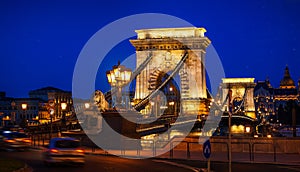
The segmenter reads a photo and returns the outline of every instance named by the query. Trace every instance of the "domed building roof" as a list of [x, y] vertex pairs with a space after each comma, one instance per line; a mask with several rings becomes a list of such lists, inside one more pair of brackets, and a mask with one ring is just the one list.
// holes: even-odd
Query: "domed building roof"
[[290, 75], [288, 66], [286, 66], [284, 76], [282, 80], [280, 82], [280, 88], [295, 88], [295, 84], [293, 80]]

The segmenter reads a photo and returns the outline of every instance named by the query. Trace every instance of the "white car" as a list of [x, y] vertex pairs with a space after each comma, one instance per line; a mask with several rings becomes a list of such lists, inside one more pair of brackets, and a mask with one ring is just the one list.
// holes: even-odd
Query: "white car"
[[66, 137], [60, 137], [56, 138], [52, 138], [49, 142], [49, 145], [45, 147], [46, 149], [42, 152], [43, 161], [46, 165], [50, 165], [56, 163], [74, 163], [82, 165], [86, 164], [85, 163], [85, 155], [84, 151], [81, 147], [80, 145], [80, 141], [74, 138]]

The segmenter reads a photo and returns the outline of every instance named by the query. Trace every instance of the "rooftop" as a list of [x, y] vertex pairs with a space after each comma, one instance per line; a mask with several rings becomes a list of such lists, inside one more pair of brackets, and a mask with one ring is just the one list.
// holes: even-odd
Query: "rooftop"
[[254, 83], [255, 78], [222, 78], [222, 82], [225, 83]]
[[185, 27], [181, 28], [162, 28], [148, 29], [136, 30], [135, 32], [137, 33], [138, 39], [161, 38], [166, 38], [185, 37], [204, 37], [204, 32], [205, 34], [206, 30], [205, 28], [189, 27]]

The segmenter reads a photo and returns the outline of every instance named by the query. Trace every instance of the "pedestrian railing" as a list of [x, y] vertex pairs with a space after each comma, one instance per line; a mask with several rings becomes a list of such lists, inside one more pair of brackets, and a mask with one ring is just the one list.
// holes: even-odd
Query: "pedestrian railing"
[[256, 143], [252, 143], [252, 153], [253, 151], [252, 155], [252, 159], [250, 156], [250, 160], [253, 161], [254, 161], [255, 150], [255, 146], [258, 145], [271, 145], [273, 148], [273, 160], [275, 163], [277, 159], [276, 156], [276, 145], [272, 143], [264, 142], [254, 142]]
[[[200, 145], [199, 142], [193, 141], [185, 141], [187, 140], [180, 141], [172, 139], [172, 140], [168, 142], [166, 141], [164, 147], [157, 147], [158, 141], [152, 140], [148, 140], [152, 144], [151, 148], [146, 150], [144, 149], [129, 150], [125, 148], [120, 149], [120, 155], [125, 156], [127, 155], [140, 157], [143, 152], [147, 152], [152, 151], [151, 155], [154, 157], [156, 156], [158, 151], [160, 151], [164, 149], [169, 149], [169, 151], [165, 151], [165, 152], [169, 152], [167, 156], [171, 159], [175, 158], [179, 158], [175, 156], [176, 151], [180, 151], [181, 153], [185, 152], [184, 153], [183, 155], [182, 153], [180, 158], [189, 159], [191, 159], [191, 154], [193, 153], [197, 153], [201, 155], [202, 155], [201, 143]], [[272, 156], [273, 154], [273, 160], [275, 163], [277, 159], [276, 145], [271, 142], [265, 142], [251, 141], [247, 142], [231, 142], [231, 145], [246, 145], [248, 150], [247, 153], [248, 153], [249, 161], [254, 162], [255, 160], [254, 158], [257, 151], [255, 150], [256, 146], [261, 145], [271, 145], [273, 149]], [[229, 160], [229, 143], [225, 141], [224, 142], [220, 141], [211, 141], [212, 146], [223, 145], [225, 146], [226, 150], [225, 152], [227, 156], [227, 160]], [[191, 149], [192, 145], [199, 145], [201, 146], [197, 149], [193, 148], [194, 149]], [[217, 153], [219, 153], [212, 149], [212, 154]], [[150, 156], [150, 154], [147, 155]], [[135, 151], [136, 153], [133, 152]]]
[[[194, 140], [188, 140], [176, 139], [176, 137], [168, 141], [147, 140], [150, 146], [146, 149], [142, 149], [141, 147], [136, 147], [136, 149], [126, 149], [126, 147], [121, 148], [119, 154], [125, 156], [127, 155], [140, 157], [145, 155], [155, 157], [158, 155], [161, 155], [157, 153], [165, 152], [164, 157], [168, 156], [171, 160], [176, 157], [174, 155], [180, 151], [181, 158], [187, 159], [191, 159], [192, 154], [202, 155], [202, 147], [200, 143]], [[229, 160], [229, 146], [235, 146], [235, 148], [242, 148], [238, 145], [243, 145], [243, 149], [244, 153], [248, 154], [249, 161], [254, 162], [257, 157], [256, 154], [262, 153], [264, 152], [259, 152], [258, 148], [262, 147], [262, 145], [267, 145], [269, 154], [267, 155], [272, 155], [272, 161], [277, 163], [277, 150], [276, 139], [270, 140], [251, 139], [250, 137], [248, 141], [239, 141], [236, 139], [229, 144], [228, 140], [224, 139], [211, 139], [212, 149], [212, 155], [215, 153], [225, 153], [227, 156], [227, 160]], [[60, 136], [60, 132], [55, 132], [51, 134], [44, 132], [37, 132], [31, 134], [31, 146], [36, 147], [47, 145], [50, 139], [51, 138]], [[93, 153], [102, 149], [95, 145], [88, 147]], [[225, 149], [218, 150], [214, 150], [214, 147], [223, 148], [221, 145], [224, 145]], [[109, 150], [102, 150], [101, 152], [104, 154], [108, 154]], [[245, 149], [244, 151], [244, 145], [246, 145]], [[199, 145], [199, 148], [196, 146]]]

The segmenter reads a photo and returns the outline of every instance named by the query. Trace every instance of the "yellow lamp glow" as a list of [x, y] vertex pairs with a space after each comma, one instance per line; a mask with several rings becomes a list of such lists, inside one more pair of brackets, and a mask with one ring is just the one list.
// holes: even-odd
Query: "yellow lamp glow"
[[90, 105], [90, 103], [85, 103], [84, 105], [86, 109], [89, 109]]
[[172, 101], [173, 102], [169, 102], [169, 105], [173, 105], [176, 104]]
[[125, 81], [128, 81], [126, 82], [130, 81], [131, 76], [131, 72], [132, 73], [130, 69], [126, 69], [125, 72]]
[[115, 77], [119, 78], [120, 76], [120, 69], [121, 68], [117, 67], [113, 69], [113, 74], [114, 72]]
[[245, 129], [246, 133], [250, 133], [251, 129], [248, 125]]
[[23, 110], [26, 110], [27, 108], [27, 104], [26, 103], [22, 103], [21, 106]]
[[67, 106], [67, 103], [63, 102], [62, 104], [61, 102], [61, 106], [62, 110], [66, 110]]
[[54, 114], [54, 109], [51, 108], [49, 111], [51, 116], [52, 115]]

